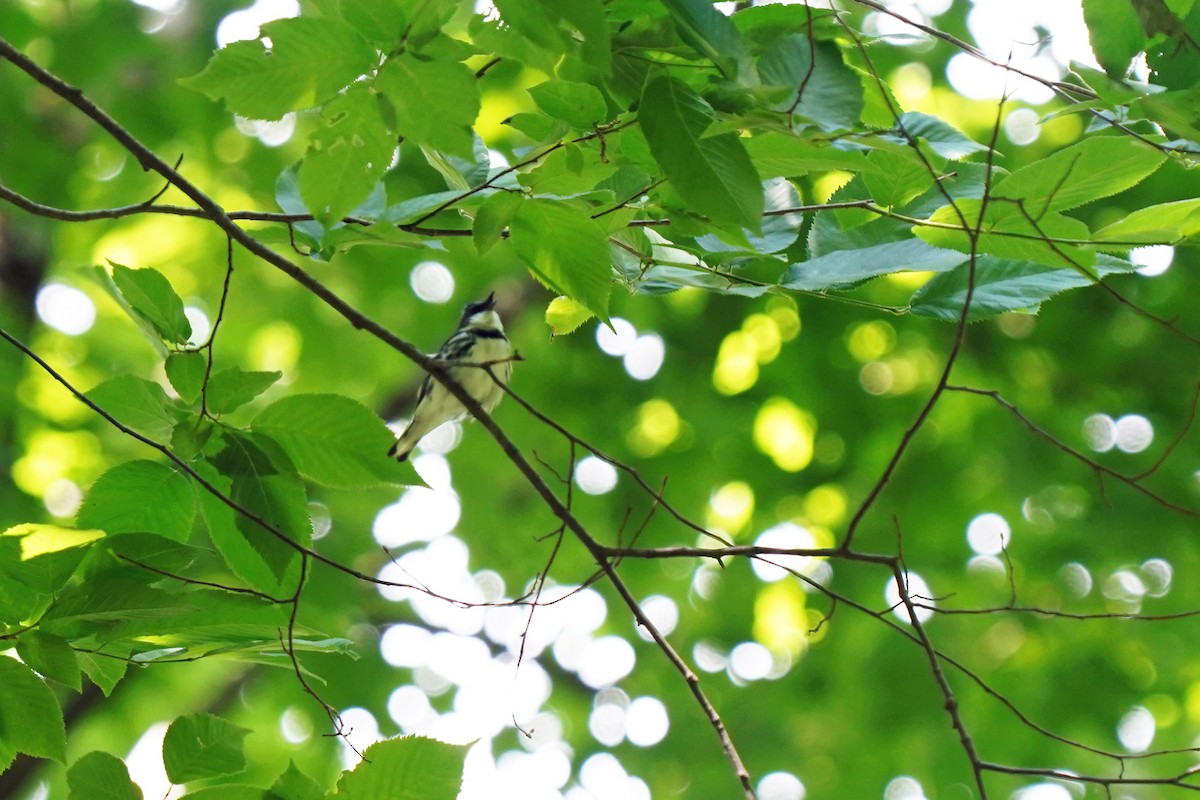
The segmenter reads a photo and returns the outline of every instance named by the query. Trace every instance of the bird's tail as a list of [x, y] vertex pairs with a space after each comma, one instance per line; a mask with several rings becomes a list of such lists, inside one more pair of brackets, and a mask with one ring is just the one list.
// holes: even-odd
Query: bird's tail
[[415, 445], [415, 441], [408, 441], [408, 436], [403, 436], [396, 441], [388, 451], [388, 455], [400, 462], [406, 461]]

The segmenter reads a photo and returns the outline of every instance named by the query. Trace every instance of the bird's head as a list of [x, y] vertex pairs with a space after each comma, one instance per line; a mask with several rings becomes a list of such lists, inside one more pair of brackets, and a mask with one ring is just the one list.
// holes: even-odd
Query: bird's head
[[459, 325], [459, 329], [481, 329], [503, 331], [501, 320], [494, 309], [495, 305], [494, 291], [483, 300], [466, 304]]

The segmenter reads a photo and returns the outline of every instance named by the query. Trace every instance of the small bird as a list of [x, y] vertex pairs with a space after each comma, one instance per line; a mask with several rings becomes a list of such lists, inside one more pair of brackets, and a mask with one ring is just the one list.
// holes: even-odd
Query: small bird
[[[511, 349], [500, 319], [494, 309], [494, 291], [484, 300], [467, 304], [457, 329], [443, 344], [434, 357], [440, 360], [490, 364], [496, 380], [483, 368], [467, 366], [451, 366], [447, 371], [486, 412], [491, 413], [505, 393], [500, 383], [508, 384], [512, 370]], [[444, 422], [467, 415], [467, 409], [445, 386], [431, 375], [426, 375], [420, 387], [412, 420], [388, 453], [399, 461], [405, 461], [420, 439]]]

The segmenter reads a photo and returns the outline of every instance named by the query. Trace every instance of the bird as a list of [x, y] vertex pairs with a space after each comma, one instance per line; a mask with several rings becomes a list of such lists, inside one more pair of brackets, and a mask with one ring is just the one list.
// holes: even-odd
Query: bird
[[[511, 346], [495, 308], [495, 300], [493, 291], [483, 300], [466, 304], [457, 328], [433, 357], [442, 361], [490, 364], [492, 375], [484, 368], [463, 365], [447, 367], [447, 372], [489, 415], [505, 394], [502, 384], [507, 384], [512, 374]], [[465, 416], [468, 412], [456, 396], [431, 374], [427, 374], [419, 388], [415, 410], [411, 421], [389, 451], [389, 455], [402, 462], [406, 460], [417, 443], [428, 433], [445, 422]]]

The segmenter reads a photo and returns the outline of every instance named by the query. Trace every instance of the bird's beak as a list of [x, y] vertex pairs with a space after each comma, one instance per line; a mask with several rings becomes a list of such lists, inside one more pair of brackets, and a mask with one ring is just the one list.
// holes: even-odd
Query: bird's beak
[[494, 292], [493, 290], [484, 301], [487, 310], [493, 309], [495, 305]]

